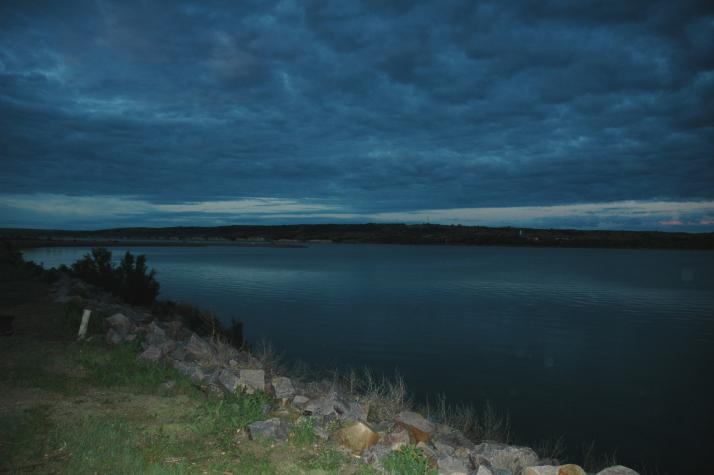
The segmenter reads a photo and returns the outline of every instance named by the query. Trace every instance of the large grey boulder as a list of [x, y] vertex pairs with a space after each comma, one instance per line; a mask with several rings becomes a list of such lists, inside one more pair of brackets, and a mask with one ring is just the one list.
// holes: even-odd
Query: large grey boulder
[[451, 456], [445, 456], [438, 459], [437, 461], [438, 475], [468, 475], [469, 471], [467, 466], [463, 461]]
[[239, 373], [239, 384], [249, 395], [257, 391], [265, 391], [265, 374], [264, 370], [248, 369], [242, 369]]
[[287, 399], [295, 395], [295, 389], [290, 378], [277, 376], [272, 379], [272, 385], [275, 392], [275, 397], [278, 399]]
[[627, 467], [620, 465], [612, 466], [604, 469], [597, 473], [597, 475], [640, 475], [636, 471]]
[[105, 320], [110, 327], [105, 338], [107, 342], [114, 345], [127, 341], [133, 341], [136, 337], [137, 326], [123, 313], [115, 313]]
[[291, 405], [297, 409], [303, 409], [307, 404], [310, 400], [309, 398], [303, 395], [296, 395], [293, 399]]
[[158, 346], [162, 345], [167, 342], [168, 338], [164, 329], [160, 327], [157, 323], [152, 321], [146, 328], [146, 334], [144, 342], [145, 347], [150, 346]]
[[197, 363], [180, 361], [173, 361], [172, 363], [173, 367], [177, 369], [181, 373], [189, 377], [192, 381], [197, 382], [203, 382], [207, 377], [206, 373], [203, 370]]
[[470, 453], [470, 457], [474, 466], [478, 466], [485, 465], [490, 467], [493, 472], [496, 469], [507, 469], [517, 473], [521, 471], [526, 467], [535, 465], [539, 459], [537, 454], [530, 447], [514, 446], [492, 442], [485, 442], [475, 446]]
[[410, 433], [414, 441], [419, 442], [426, 442], [430, 441], [431, 437], [435, 430], [435, 426], [421, 415], [415, 412], [409, 411], [403, 411], [396, 416], [395, 421], [396, 422], [406, 428]]
[[216, 357], [215, 352], [211, 345], [203, 339], [194, 333], [193, 333], [186, 344], [184, 348], [187, 360], [195, 361], [205, 366], [216, 366]]
[[230, 393], [235, 393], [238, 388], [240, 384], [240, 380], [239, 376], [235, 374], [236, 373], [229, 369], [223, 369], [218, 372], [217, 378], [221, 385]]
[[289, 434], [290, 426], [283, 420], [277, 418], [273, 418], [265, 421], [258, 421], [253, 423], [248, 426], [249, 433], [251, 440], [268, 439], [283, 440], [287, 440]]
[[125, 315], [122, 313], [116, 313], [105, 319], [107, 323], [111, 328], [113, 328], [118, 331], [126, 333], [134, 331], [136, 328], [135, 324]]
[[158, 362], [161, 358], [163, 354], [160, 348], [156, 346], [149, 346], [137, 357], [142, 360], [154, 362]]
[[350, 421], [366, 421], [367, 417], [367, 409], [361, 404], [355, 401], [350, 401], [342, 397], [334, 391], [323, 397], [310, 401], [305, 407], [305, 411], [317, 416], [328, 416], [335, 415], [339, 420]]

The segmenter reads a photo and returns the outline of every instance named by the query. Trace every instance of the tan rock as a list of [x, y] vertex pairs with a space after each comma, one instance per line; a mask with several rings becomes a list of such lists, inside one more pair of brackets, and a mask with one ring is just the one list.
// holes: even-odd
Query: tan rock
[[348, 448], [353, 452], [359, 454], [379, 441], [379, 436], [368, 424], [361, 422], [357, 422], [344, 428], [343, 428], [335, 433], [335, 437], [340, 443], [342, 445]]
[[558, 467], [557, 475], [588, 475], [580, 466], [573, 464], [566, 464]]
[[434, 425], [419, 414], [411, 411], [404, 411], [399, 413], [395, 419], [396, 422], [406, 428], [410, 433], [415, 442], [428, 442], [435, 430]]
[[559, 467], [551, 465], [546, 465], [542, 466], [531, 466], [525, 468], [522, 475], [558, 475], [558, 471]]

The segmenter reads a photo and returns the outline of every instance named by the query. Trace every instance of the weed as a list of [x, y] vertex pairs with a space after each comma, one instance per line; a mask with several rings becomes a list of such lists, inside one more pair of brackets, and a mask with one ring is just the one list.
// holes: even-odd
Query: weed
[[301, 465], [308, 470], [318, 470], [330, 473], [338, 473], [338, 471], [347, 461], [346, 455], [331, 447], [327, 447], [318, 452], [318, 453], [302, 459]]
[[301, 417], [296, 421], [291, 434], [291, 439], [294, 444], [304, 446], [314, 444], [317, 440], [317, 436], [314, 429], [315, 423], [311, 417]]
[[429, 419], [446, 424], [459, 430], [470, 439], [475, 441], [490, 440], [507, 443], [511, 440], [511, 429], [510, 416], [506, 413], [499, 413], [488, 401], [480, 413], [475, 406], [468, 404], [447, 405], [446, 398], [443, 394], [437, 396], [433, 406], [428, 399], [424, 411]]
[[435, 475], [438, 471], [434, 468], [430, 468], [428, 459], [422, 450], [413, 445], [407, 445], [400, 449], [389, 454], [385, 459], [383, 464], [385, 469], [388, 474], [401, 475]]
[[560, 437], [546, 439], [539, 442], [532, 447], [538, 455], [543, 459], [550, 459], [559, 461], [563, 461], [566, 449], [564, 440], [564, 436], [558, 436]]
[[238, 429], [244, 428], [253, 422], [265, 419], [264, 406], [270, 403], [270, 399], [265, 393], [259, 392], [251, 395], [243, 393], [228, 395], [224, 399], [217, 402], [205, 401], [198, 409], [196, 415], [196, 426], [198, 431], [208, 437], [212, 437], [225, 447], [231, 446]]

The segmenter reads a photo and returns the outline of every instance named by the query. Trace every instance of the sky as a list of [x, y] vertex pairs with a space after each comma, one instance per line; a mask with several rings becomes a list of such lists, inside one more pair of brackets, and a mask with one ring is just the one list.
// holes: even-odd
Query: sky
[[92, 229], [131, 226], [390, 222], [599, 229], [714, 231], [714, 1], [388, 1], [382, 0], [296, 1], [4, 1], [0, 2], [0, 227]]

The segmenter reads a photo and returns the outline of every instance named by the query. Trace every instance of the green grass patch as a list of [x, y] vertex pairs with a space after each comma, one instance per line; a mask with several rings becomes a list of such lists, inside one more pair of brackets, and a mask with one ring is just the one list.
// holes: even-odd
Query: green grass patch
[[[65, 304], [64, 313], [59, 324], [62, 334], [69, 339], [76, 339], [81, 322], [83, 313], [86, 306], [85, 302], [80, 298], [74, 297]], [[90, 316], [87, 329], [87, 336], [94, 335], [102, 335], [107, 332], [106, 315], [99, 312], [93, 311]]]
[[228, 395], [222, 400], [216, 401], [206, 400], [196, 411], [195, 415], [196, 427], [202, 436], [211, 438], [224, 448], [232, 446], [238, 429], [242, 429], [253, 422], [266, 419], [263, 407], [271, 402], [270, 398], [261, 391], [252, 395], [241, 393], [234, 395]]
[[318, 438], [314, 430], [315, 424], [314, 420], [310, 417], [299, 417], [297, 420], [290, 435], [290, 439], [295, 445], [304, 446], [316, 443]]
[[434, 468], [430, 468], [428, 460], [422, 450], [413, 445], [408, 445], [398, 450], [393, 452], [387, 456], [383, 464], [387, 473], [397, 475], [436, 475], [438, 471]]
[[148, 394], [157, 394], [161, 392], [160, 384], [170, 379], [176, 382], [175, 391], [196, 397], [199, 393], [193, 385], [189, 378], [167, 364], [142, 361], [137, 357], [140, 351], [139, 343], [133, 342], [110, 347], [103, 345], [85, 345], [80, 347], [77, 357], [79, 363], [87, 372], [86, 379], [87, 383], [95, 386], [109, 388], [123, 388], [137, 393]]
[[50, 457], [47, 451], [46, 437], [47, 429], [50, 425], [49, 416], [49, 407], [43, 405], [27, 409], [23, 413], [0, 416], [0, 472], [6, 472], [15, 473], [35, 470], [42, 466]]
[[307, 470], [321, 470], [330, 473], [339, 473], [339, 469], [350, 462], [349, 461], [348, 457], [343, 453], [331, 447], [325, 447], [316, 453], [302, 459], [300, 465], [303, 468]]

